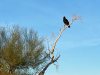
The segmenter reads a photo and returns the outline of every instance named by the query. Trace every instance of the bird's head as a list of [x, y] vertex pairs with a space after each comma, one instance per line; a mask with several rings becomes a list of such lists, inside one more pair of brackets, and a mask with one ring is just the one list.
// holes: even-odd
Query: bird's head
[[64, 15], [63, 18], [66, 18]]

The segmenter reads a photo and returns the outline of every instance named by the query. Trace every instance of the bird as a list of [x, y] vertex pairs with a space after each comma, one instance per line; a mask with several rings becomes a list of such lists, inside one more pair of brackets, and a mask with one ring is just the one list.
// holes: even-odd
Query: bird
[[64, 24], [67, 26], [68, 26], [69, 29], [70, 27], [69, 22], [64, 15], [63, 20]]

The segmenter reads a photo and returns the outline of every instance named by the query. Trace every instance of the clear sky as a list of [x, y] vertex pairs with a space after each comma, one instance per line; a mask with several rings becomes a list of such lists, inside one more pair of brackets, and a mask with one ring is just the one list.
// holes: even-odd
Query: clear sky
[[100, 75], [100, 0], [0, 0], [0, 26], [9, 26], [15, 24], [17, 24], [23, 27], [32, 28], [38, 32], [40, 36], [47, 37], [51, 38], [51, 33], [54, 32], [56, 36], [57, 36], [59, 29], [63, 24], [62, 17], [65, 16], [67, 17], [70, 22], [73, 15], [77, 15], [81, 16], [81, 20], [74, 23], [73, 24], [70, 29], [67, 29], [63, 34], [63, 35], [59, 41], [57, 46], [56, 48], [61, 55], [61, 56], [58, 62], [59, 67], [57, 70], [54, 65], [50, 66], [46, 72], [46, 75]]

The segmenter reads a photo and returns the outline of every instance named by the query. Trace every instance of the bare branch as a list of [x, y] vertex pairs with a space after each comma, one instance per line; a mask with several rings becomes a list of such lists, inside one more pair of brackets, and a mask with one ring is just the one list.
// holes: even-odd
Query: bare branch
[[64, 26], [60, 31], [60, 32], [53, 45], [51, 50], [51, 54], [53, 54], [55, 48], [57, 43], [65, 29], [68, 27], [66, 26]]
[[[51, 55], [51, 60], [44, 68], [38, 75], [44, 75], [44, 74], [48, 67], [59, 59], [60, 55], [56, 58], [54, 57], [54, 53], [56, 45], [60, 38], [62, 34], [65, 30], [65, 28], [66, 30], [68, 26], [64, 25], [60, 30], [60, 31], [57, 38], [56, 39], [51, 49], [49, 54]], [[72, 19], [72, 21], [69, 25], [69, 26], [72, 25], [72, 24], [74, 21], [79, 19], [79, 16], [74, 16]]]

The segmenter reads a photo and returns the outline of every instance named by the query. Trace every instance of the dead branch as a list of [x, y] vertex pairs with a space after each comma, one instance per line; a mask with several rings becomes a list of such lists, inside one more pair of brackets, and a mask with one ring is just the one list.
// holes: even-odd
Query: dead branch
[[[45, 72], [49, 66], [55, 62], [57, 62], [58, 58], [59, 60], [60, 55], [56, 58], [54, 57], [54, 53], [56, 45], [60, 38], [62, 34], [65, 30], [66, 29], [69, 27], [65, 25], [60, 29], [60, 31], [57, 38], [56, 39], [51, 49], [49, 49], [50, 51], [49, 55], [50, 53], [51, 56], [51, 60], [44, 68], [38, 75], [44, 75]], [[71, 23], [69, 25], [71, 26], [74, 21], [80, 19], [78, 18], [80, 17], [74, 16]]]

